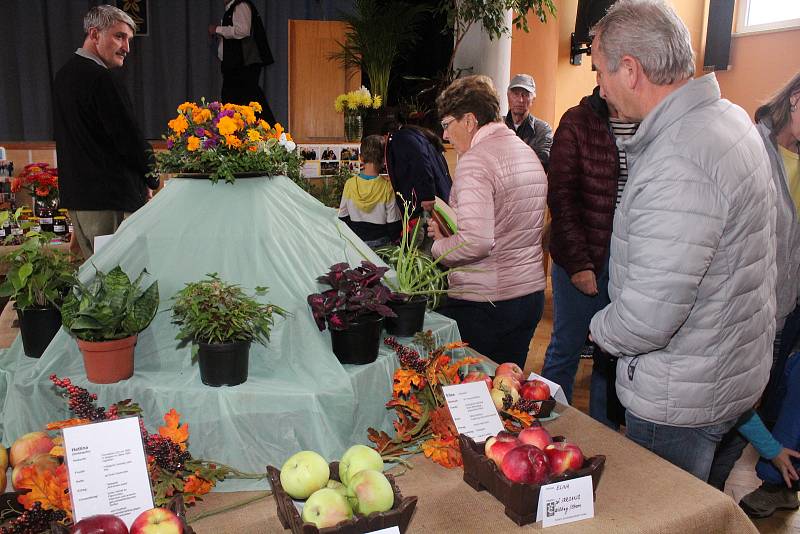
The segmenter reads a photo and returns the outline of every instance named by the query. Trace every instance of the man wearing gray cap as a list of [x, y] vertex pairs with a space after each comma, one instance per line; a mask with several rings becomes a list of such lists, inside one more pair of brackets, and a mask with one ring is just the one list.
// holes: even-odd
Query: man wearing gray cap
[[549, 124], [531, 115], [529, 109], [536, 97], [535, 83], [531, 75], [525, 74], [517, 74], [510, 82], [507, 93], [509, 111], [505, 119], [506, 125], [516, 132], [517, 136], [532, 148], [540, 160], [545, 171], [547, 172], [553, 136], [553, 132]]

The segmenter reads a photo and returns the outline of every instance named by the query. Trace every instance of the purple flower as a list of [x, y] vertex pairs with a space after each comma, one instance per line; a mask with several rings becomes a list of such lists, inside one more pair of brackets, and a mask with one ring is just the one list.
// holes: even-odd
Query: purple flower
[[167, 148], [168, 149], [172, 149], [174, 145], [174, 141], [172, 139], [168, 139], [166, 144]]
[[201, 128], [197, 128], [195, 131], [195, 135], [198, 137], [203, 137], [207, 134], [205, 134], [205, 129]]
[[213, 138], [209, 138], [205, 140], [204, 140], [202, 144], [203, 149], [207, 150], [216, 146], [217, 144], [217, 140]]
[[215, 102], [211, 102], [208, 106], [209, 109], [216, 112], [217, 111], [219, 111], [221, 107], [221, 103], [217, 101], [213, 101]]

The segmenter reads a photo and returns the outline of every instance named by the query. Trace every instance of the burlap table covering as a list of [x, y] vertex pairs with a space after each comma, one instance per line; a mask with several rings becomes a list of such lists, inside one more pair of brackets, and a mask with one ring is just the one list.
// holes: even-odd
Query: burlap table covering
[[[607, 458], [605, 470], [597, 491], [594, 519], [549, 528], [548, 532], [582, 533], [586, 532], [662, 534], [687, 533], [758, 533], [757, 529], [732, 499], [616, 433], [597, 423], [575, 409], [558, 406], [561, 417], [545, 425], [555, 435], [564, 435], [579, 444], [588, 455], [605, 454]], [[409, 529], [409, 533], [499, 533], [541, 529], [541, 523], [519, 527], [506, 516], [502, 504], [486, 492], [477, 492], [463, 482], [461, 469], [448, 470], [421, 456], [412, 458], [414, 468], [397, 479], [403, 495], [419, 496], [418, 506]], [[194, 521], [199, 515], [258, 496], [256, 492], [214, 493], [189, 512], [189, 519], [198, 534], [213, 533], [279, 533], [283, 530], [277, 517], [274, 499], [269, 497], [231, 511]]]

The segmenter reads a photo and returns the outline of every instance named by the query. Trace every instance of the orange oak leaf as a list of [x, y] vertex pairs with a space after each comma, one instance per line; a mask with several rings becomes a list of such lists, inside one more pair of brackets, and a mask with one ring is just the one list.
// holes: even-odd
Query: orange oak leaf
[[479, 358], [471, 357], [465, 357], [445, 367], [442, 372], [446, 376], [450, 383], [455, 384], [460, 383], [459, 368], [475, 364], [482, 362]]
[[81, 418], [72, 418], [69, 419], [47, 423], [46, 430], [59, 430], [65, 428], [87, 424], [91, 422], [89, 419]]
[[413, 437], [411, 432], [415, 426], [415, 422], [409, 419], [407, 415], [403, 411], [398, 411], [398, 419], [393, 422], [393, 425], [397, 434], [397, 437], [403, 441], [409, 441]]
[[448, 438], [444, 439], [429, 439], [422, 444], [422, 450], [426, 457], [443, 466], [449, 468], [454, 468], [462, 465], [462, 458], [457, 439], [453, 438]]
[[426, 370], [426, 378], [430, 384], [435, 385], [440, 384], [441, 375], [446, 367], [450, 362], [450, 357], [443, 354], [433, 359], [433, 360]]
[[375, 444], [375, 447], [378, 452], [382, 452], [388, 447], [390, 443], [392, 438], [384, 431], [378, 431], [373, 428], [368, 428], [368, 439]]
[[444, 347], [446, 350], [450, 350], [467, 347], [468, 345], [469, 344], [463, 341], [454, 341], [456, 342], [451, 342], [445, 345]]
[[504, 410], [504, 414], [516, 420], [523, 428], [528, 427], [533, 423], [533, 416], [527, 412], [514, 408], [508, 408], [510, 409]]
[[185, 450], [187, 446], [186, 442], [189, 436], [188, 423], [180, 424], [180, 414], [173, 407], [168, 413], [164, 415], [165, 426], [159, 427], [159, 434], [164, 437], [168, 438], [174, 442], [180, 445], [182, 450]]
[[438, 408], [431, 413], [430, 427], [436, 437], [443, 438], [453, 438], [458, 436], [458, 432], [448, 408], [444, 406]]
[[407, 369], [397, 369], [394, 374], [393, 396], [406, 395], [410, 393], [412, 386], [419, 388], [423, 387], [425, 382], [424, 377], [413, 370]]
[[56, 509], [65, 511], [71, 519], [71, 504], [68, 489], [68, 477], [65, 464], [61, 464], [56, 469], [39, 469], [35, 466], [22, 467], [19, 482], [19, 487], [31, 490], [18, 496], [18, 502], [27, 509], [31, 508], [36, 501], [40, 502], [43, 509]]
[[211, 490], [212, 486], [211, 482], [195, 475], [190, 475], [186, 480], [183, 487], [184, 499], [185, 503], [193, 503], [196, 499], [196, 497], [207, 493]]
[[407, 412], [412, 418], [417, 419], [422, 415], [423, 408], [416, 396], [412, 396], [408, 399], [392, 399], [386, 403], [386, 408], [396, 408], [398, 412]]

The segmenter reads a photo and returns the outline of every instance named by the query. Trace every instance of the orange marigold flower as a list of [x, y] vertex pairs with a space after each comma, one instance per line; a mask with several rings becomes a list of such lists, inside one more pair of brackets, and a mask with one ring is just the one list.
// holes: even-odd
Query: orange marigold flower
[[224, 136], [229, 136], [237, 130], [237, 126], [236, 122], [233, 118], [225, 116], [220, 119], [218, 123], [218, 129], [220, 134]]
[[289, 141], [293, 141], [292, 137], [288, 132], [284, 132], [286, 133], [286, 140]]
[[249, 140], [255, 142], [261, 141], [262, 137], [260, 133], [255, 129], [250, 128], [247, 132], [247, 135]]
[[187, 140], [187, 150], [190, 151], [195, 151], [200, 148], [201, 142], [199, 138], [195, 136], [189, 136]]
[[169, 121], [168, 124], [169, 128], [173, 130], [176, 134], [180, 135], [188, 129], [188, 122], [186, 118], [182, 115], [178, 115], [175, 119]]
[[249, 107], [253, 109], [255, 112], [259, 113], [262, 111], [262, 107], [260, 103], [258, 102], [249, 102]]
[[199, 108], [192, 111], [192, 119], [195, 124], [201, 124], [211, 119], [211, 111], [207, 109]]
[[197, 107], [195, 103], [191, 102], [184, 102], [178, 106], [177, 111], [181, 113], [184, 113], [195, 110]]
[[254, 145], [252, 145], [248, 147], [248, 150], [252, 152], [256, 152], [258, 150], [258, 146]]
[[264, 130], [269, 130], [271, 129], [270, 125], [265, 121], [266, 120], [260, 119], [258, 123]]
[[238, 148], [242, 146], [242, 142], [240, 139], [233, 135], [227, 135], [225, 138], [226, 145], [232, 148]]
[[252, 109], [248, 107], [241, 107], [241, 115], [244, 116], [244, 119], [247, 124], [253, 124], [257, 121], [254, 113]]
[[276, 131], [278, 136], [280, 136], [280, 134], [284, 132], [284, 130], [283, 126], [279, 123], [275, 123], [274, 128]]

